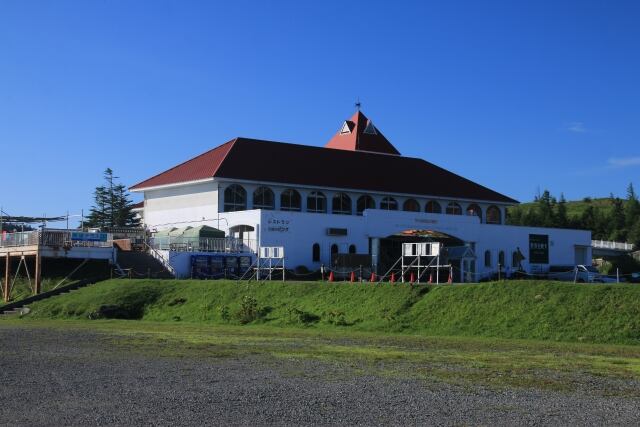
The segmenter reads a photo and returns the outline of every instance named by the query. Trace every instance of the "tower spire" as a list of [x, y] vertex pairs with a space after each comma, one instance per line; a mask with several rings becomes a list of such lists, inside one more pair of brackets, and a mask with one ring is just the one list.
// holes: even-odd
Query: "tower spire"
[[361, 107], [361, 103], [358, 96], [357, 99], [355, 103], [356, 111], [360, 111]]

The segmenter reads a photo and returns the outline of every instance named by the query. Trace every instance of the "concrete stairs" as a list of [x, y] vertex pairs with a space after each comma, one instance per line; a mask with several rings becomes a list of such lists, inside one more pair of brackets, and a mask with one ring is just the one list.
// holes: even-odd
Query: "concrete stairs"
[[127, 277], [134, 279], [139, 278], [149, 278], [170, 279], [174, 277], [168, 269], [158, 260], [150, 254], [146, 252], [136, 251], [118, 251], [117, 258], [117, 263], [120, 269], [124, 271]]

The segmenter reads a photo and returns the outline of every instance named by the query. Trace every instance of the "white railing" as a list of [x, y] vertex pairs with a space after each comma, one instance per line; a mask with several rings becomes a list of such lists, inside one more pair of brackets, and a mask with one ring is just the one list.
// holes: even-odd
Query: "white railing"
[[633, 251], [634, 245], [630, 243], [622, 242], [609, 241], [599, 240], [592, 240], [592, 247], [600, 249], [607, 249], [625, 251]]
[[84, 233], [71, 230], [64, 230], [46, 229], [44, 230], [10, 233], [4, 233], [0, 235], [0, 247], [13, 247], [36, 246], [59, 247], [113, 247], [112, 233]]
[[167, 250], [181, 252], [208, 252], [231, 253], [245, 253], [250, 252], [255, 253], [257, 249], [255, 240], [230, 238], [231, 237], [221, 238], [177, 237], [167, 236], [165, 237], [153, 237], [149, 239], [149, 246], [154, 249], [159, 250]]

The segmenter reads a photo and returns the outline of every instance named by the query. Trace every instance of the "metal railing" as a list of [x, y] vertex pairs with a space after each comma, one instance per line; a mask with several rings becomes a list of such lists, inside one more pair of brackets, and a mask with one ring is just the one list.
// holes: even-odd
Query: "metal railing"
[[112, 233], [100, 233], [99, 238], [92, 239], [91, 233], [81, 233], [71, 230], [64, 230], [46, 229], [44, 230], [9, 233], [4, 233], [0, 235], [0, 247], [13, 247], [36, 246], [59, 247], [113, 247]]
[[609, 241], [599, 240], [592, 240], [592, 247], [600, 249], [607, 249], [625, 251], [633, 251], [634, 245], [630, 243], [622, 242]]
[[257, 249], [255, 240], [245, 239], [239, 239], [227, 237], [223, 238], [177, 237], [168, 236], [164, 237], [153, 237], [149, 239], [149, 246], [154, 249], [159, 250], [167, 250], [181, 252], [209, 252], [232, 253], [245, 253], [250, 252], [255, 253]]

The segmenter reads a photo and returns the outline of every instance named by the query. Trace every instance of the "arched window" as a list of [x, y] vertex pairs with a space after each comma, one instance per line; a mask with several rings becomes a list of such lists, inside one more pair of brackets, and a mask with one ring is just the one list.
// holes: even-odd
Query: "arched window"
[[498, 262], [501, 267], [505, 267], [505, 255], [504, 251], [500, 251], [498, 257]]
[[268, 187], [262, 186], [255, 190], [253, 194], [253, 209], [259, 209], [274, 210], [274, 194], [272, 190]]
[[320, 260], [320, 246], [318, 243], [314, 243], [312, 247], [312, 261], [315, 262], [319, 262]]
[[333, 255], [338, 253], [339, 249], [338, 250], [338, 245], [334, 243], [334, 244], [331, 245], [331, 254]]
[[307, 211], [309, 212], [322, 213], [326, 213], [326, 199], [325, 195], [321, 192], [314, 191], [309, 194], [307, 198]]
[[390, 197], [384, 197], [381, 202], [380, 205], [380, 209], [387, 210], [397, 210], [398, 208], [398, 204], [396, 200], [394, 198]]
[[488, 250], [486, 250], [484, 254], [484, 261], [485, 267], [490, 267], [492, 266], [491, 257], [491, 252]]
[[337, 193], [333, 196], [332, 207], [332, 214], [339, 214], [350, 215], [352, 214], [351, 199], [347, 194], [343, 193]]
[[356, 246], [353, 244], [351, 244], [348, 249], [349, 254], [356, 254]]
[[482, 211], [479, 205], [474, 203], [469, 205], [466, 210], [466, 215], [471, 216], [477, 216], [480, 218], [480, 222], [482, 222]]
[[280, 209], [284, 211], [301, 211], [301, 197], [299, 192], [293, 189], [287, 189], [282, 192], [280, 197], [281, 203]]
[[446, 210], [446, 214], [453, 215], [461, 215], [462, 211], [461, 207], [458, 203], [454, 202], [450, 202], [447, 206]]
[[501, 224], [501, 213], [500, 209], [496, 206], [495, 205], [491, 205], [488, 209], [487, 207], [486, 216], [486, 222], [489, 224]]
[[371, 196], [367, 195], [363, 195], [358, 198], [357, 203], [357, 215], [362, 215], [363, 211], [367, 209], [375, 209], [375, 202], [373, 198]]
[[224, 211], [228, 212], [246, 210], [246, 191], [241, 185], [233, 184], [226, 188], [224, 192]]
[[403, 211], [419, 212], [420, 210], [420, 206], [418, 202], [414, 199], [410, 198], [405, 201], [403, 205]]
[[425, 208], [425, 212], [430, 213], [434, 213], [438, 214], [442, 213], [441, 205], [436, 201], [428, 201], [426, 204]]

